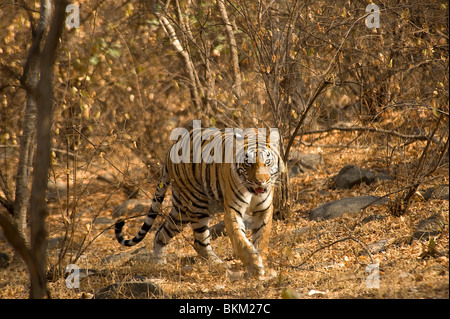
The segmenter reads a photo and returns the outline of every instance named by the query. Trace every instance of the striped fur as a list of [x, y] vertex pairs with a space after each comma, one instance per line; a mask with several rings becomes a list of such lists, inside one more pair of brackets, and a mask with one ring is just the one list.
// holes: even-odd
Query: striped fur
[[[220, 261], [211, 249], [209, 225], [210, 214], [208, 207], [213, 202], [224, 208], [224, 218], [226, 230], [236, 254], [248, 268], [249, 274], [264, 275], [263, 256], [268, 247], [273, 209], [273, 186], [280, 172], [285, 169], [276, 147], [272, 147], [268, 139], [257, 138], [258, 134], [248, 134], [241, 136], [233, 131], [192, 129], [181, 137], [174, 146], [179, 144], [185, 137], [190, 147], [188, 162], [184, 162], [171, 156], [180, 151], [173, 147], [168, 154], [159, 183], [156, 190], [150, 210], [141, 228], [135, 237], [128, 240], [124, 239], [122, 231], [124, 221], [116, 222], [115, 235], [121, 245], [132, 246], [140, 242], [151, 228], [160, 208], [169, 185], [172, 184], [172, 200], [173, 206], [166, 220], [157, 230], [154, 240], [154, 253], [157, 258], [164, 258], [164, 249], [171, 239], [181, 231], [185, 225], [190, 224], [194, 234], [194, 247], [200, 256]], [[250, 215], [252, 238], [251, 243], [245, 235], [244, 214]], [[194, 151], [195, 145], [200, 145], [204, 156], [200, 159]], [[208, 133], [212, 139], [203, 140], [200, 135]], [[231, 147], [233, 152], [229, 153]], [[211, 160], [215, 155], [215, 160]]]

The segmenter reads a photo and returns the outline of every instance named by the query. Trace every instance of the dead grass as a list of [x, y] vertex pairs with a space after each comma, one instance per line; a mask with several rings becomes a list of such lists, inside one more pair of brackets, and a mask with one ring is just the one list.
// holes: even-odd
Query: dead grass
[[[400, 217], [391, 216], [384, 205], [368, 208], [358, 216], [348, 216], [328, 221], [316, 222], [305, 219], [306, 211], [323, 203], [345, 197], [370, 194], [383, 195], [398, 189], [407, 178], [400, 165], [398, 170], [391, 169], [391, 173], [396, 173], [396, 180], [381, 182], [370, 186], [364, 185], [348, 190], [336, 190], [328, 188], [328, 180], [345, 165], [350, 163], [373, 169], [386, 169], [382, 150], [361, 145], [356, 148], [339, 150], [335, 148], [307, 148], [305, 152], [323, 153], [326, 165], [317, 172], [307, 173], [291, 179], [291, 188], [293, 193], [292, 216], [287, 220], [274, 222], [269, 252], [267, 257], [271, 278], [263, 281], [245, 278], [241, 262], [234, 258], [229, 239], [221, 236], [212, 243], [214, 250], [230, 267], [211, 265], [197, 258], [189, 242], [193, 242], [191, 231], [187, 228], [169, 244], [168, 265], [157, 265], [150, 260], [154, 230], [150, 233], [140, 246], [129, 248], [120, 247], [116, 242], [112, 230], [106, 230], [110, 225], [92, 223], [95, 218], [110, 217], [114, 207], [127, 199], [123, 192], [115, 185], [96, 179], [105, 170], [112, 174], [119, 175], [104, 160], [98, 158], [88, 167], [80, 168], [78, 175], [78, 199], [76, 203], [74, 244], [64, 260], [63, 266], [67, 265], [80, 249], [91, 243], [75, 263], [81, 268], [95, 269], [101, 273], [82, 279], [80, 289], [68, 289], [62, 276], [48, 283], [52, 298], [90, 298], [94, 291], [113, 283], [142, 276], [157, 284], [164, 291], [164, 298], [281, 298], [287, 289], [292, 292], [291, 297], [306, 298], [449, 298], [449, 240], [448, 236], [449, 212], [448, 201], [436, 200], [422, 201], [421, 196], [416, 196], [407, 214]], [[28, 298], [28, 275], [23, 265], [15, 264], [0, 270], [0, 298]], [[49, 264], [56, 265], [60, 247], [56, 238], [63, 237], [66, 226], [63, 220], [67, 218], [65, 196], [50, 204], [51, 211], [48, 221], [49, 238], [57, 243], [49, 248]], [[430, 249], [429, 242], [411, 241], [411, 235], [419, 221], [435, 213], [441, 214], [445, 222], [444, 232], [435, 240], [436, 247], [433, 254], [425, 254]], [[109, 159], [119, 168], [140, 169], [132, 179], [141, 180], [145, 174], [141, 168], [141, 164], [130, 154], [115, 155], [111, 151]], [[369, 274], [365, 267], [371, 263], [379, 263], [380, 275], [380, 288], [367, 288], [366, 281]], [[448, 165], [433, 175], [432, 183], [422, 185], [423, 188], [439, 184], [448, 184]], [[369, 244], [386, 239], [387, 243], [385, 249], [372, 255], [372, 260], [365, 252]], [[136, 249], [140, 252], [108, 263], [103, 260], [107, 257], [122, 252], [134, 253]], [[381, 220], [375, 220], [365, 224], [358, 224], [363, 218], [373, 214], [386, 216]], [[127, 233], [131, 234], [138, 229], [141, 219], [127, 223]], [[0, 250], [13, 254], [9, 245], [0, 238]], [[152, 194], [154, 185], [142, 184], [147, 194]], [[325, 142], [331, 146], [343, 140], [333, 137]], [[413, 158], [418, 151], [411, 146], [409, 155]], [[58, 179], [64, 180], [64, 175], [59, 172]], [[214, 223], [220, 221], [220, 216], [216, 216]]]

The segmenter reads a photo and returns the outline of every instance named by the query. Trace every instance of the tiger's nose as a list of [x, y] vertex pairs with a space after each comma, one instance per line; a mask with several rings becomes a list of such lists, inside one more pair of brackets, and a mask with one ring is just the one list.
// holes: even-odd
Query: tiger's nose
[[259, 186], [265, 186], [268, 182], [268, 180], [264, 179], [265, 180], [259, 179], [258, 179], [254, 182]]

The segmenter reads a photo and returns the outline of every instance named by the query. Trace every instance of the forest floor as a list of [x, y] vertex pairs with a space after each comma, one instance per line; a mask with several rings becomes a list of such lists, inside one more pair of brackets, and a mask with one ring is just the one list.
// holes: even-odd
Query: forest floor
[[[139, 246], [122, 247], [116, 242], [111, 225], [115, 222], [111, 215], [116, 207], [128, 199], [125, 190], [103, 177], [114, 175], [120, 182], [123, 178], [116, 168], [127, 174], [133, 181], [151, 180], [147, 184], [138, 182], [144, 191], [137, 198], [141, 200], [150, 200], [158, 177], [149, 175], [137, 157], [123, 149], [92, 158], [85, 162], [79, 160], [75, 185], [71, 181], [70, 206], [67, 214], [67, 198], [65, 194], [65, 164], [54, 165], [51, 180], [57, 180], [56, 187], [51, 188], [52, 196], [49, 200], [48, 233], [49, 237], [48, 262], [50, 266], [59, 265], [63, 269], [72, 262], [82, 269], [90, 269], [90, 275], [81, 279], [79, 288], [68, 288], [65, 276], [50, 276], [48, 285], [52, 298], [91, 298], [103, 287], [125, 281], [150, 282], [159, 288], [158, 293], [150, 294], [151, 298], [395, 298], [449, 298], [449, 201], [444, 199], [424, 199], [421, 192], [430, 187], [449, 184], [448, 163], [439, 169], [421, 185], [406, 214], [398, 217], [391, 215], [388, 204], [368, 207], [359, 214], [322, 221], [308, 220], [308, 211], [324, 203], [346, 197], [369, 195], [383, 196], [389, 193], [392, 200], [400, 194], [395, 192], [407, 184], [414, 160], [418, 158], [423, 147], [422, 142], [413, 143], [404, 148], [405, 153], [388, 157], [382, 145], [367, 140], [344, 147], [343, 140], [351, 140], [354, 133], [339, 133], [322, 140], [322, 146], [300, 147], [303, 153], [321, 154], [325, 162], [317, 170], [308, 171], [291, 178], [291, 215], [287, 220], [274, 220], [267, 259], [268, 275], [265, 280], [246, 278], [244, 268], [239, 260], [235, 258], [228, 237], [222, 236], [212, 241], [213, 250], [228, 266], [211, 264], [200, 259], [192, 248], [193, 236], [189, 226], [170, 242], [167, 254], [167, 265], [153, 263], [151, 256], [155, 226]], [[349, 189], [337, 189], [330, 187], [330, 179], [349, 163], [391, 175], [395, 179], [379, 181], [371, 185], [361, 184]], [[0, 270], [0, 298], [28, 298], [29, 278], [25, 265], [15, 262]], [[440, 215], [443, 221], [443, 231], [431, 240], [418, 240], [411, 237], [420, 221], [435, 214]], [[144, 218], [129, 220], [124, 230], [129, 238], [137, 231]], [[0, 252], [13, 257], [12, 248], [0, 233]], [[381, 241], [384, 247], [367, 255], [368, 246]], [[363, 218], [375, 215], [384, 217], [361, 224]], [[213, 217], [212, 226], [221, 220], [221, 213]], [[69, 245], [64, 240], [66, 232], [71, 240]], [[163, 205], [167, 207], [170, 200], [169, 193]], [[376, 268], [367, 267], [376, 264]]]

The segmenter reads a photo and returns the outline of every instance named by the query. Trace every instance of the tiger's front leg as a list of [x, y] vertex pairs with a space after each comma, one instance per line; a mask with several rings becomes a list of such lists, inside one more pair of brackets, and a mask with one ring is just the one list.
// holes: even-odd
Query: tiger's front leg
[[239, 210], [232, 206], [225, 205], [224, 219], [226, 231], [231, 241], [234, 251], [238, 257], [248, 269], [248, 275], [255, 275], [258, 277], [264, 276], [264, 269], [262, 257], [258, 251], [247, 238], [245, 232], [245, 227], [243, 219], [243, 215], [247, 207], [242, 208]]
[[273, 207], [272, 203], [264, 210], [260, 211], [256, 211], [252, 213], [252, 223], [251, 227], [253, 244], [255, 248], [256, 248], [259, 252], [264, 260], [267, 253], [270, 235], [272, 223]]

